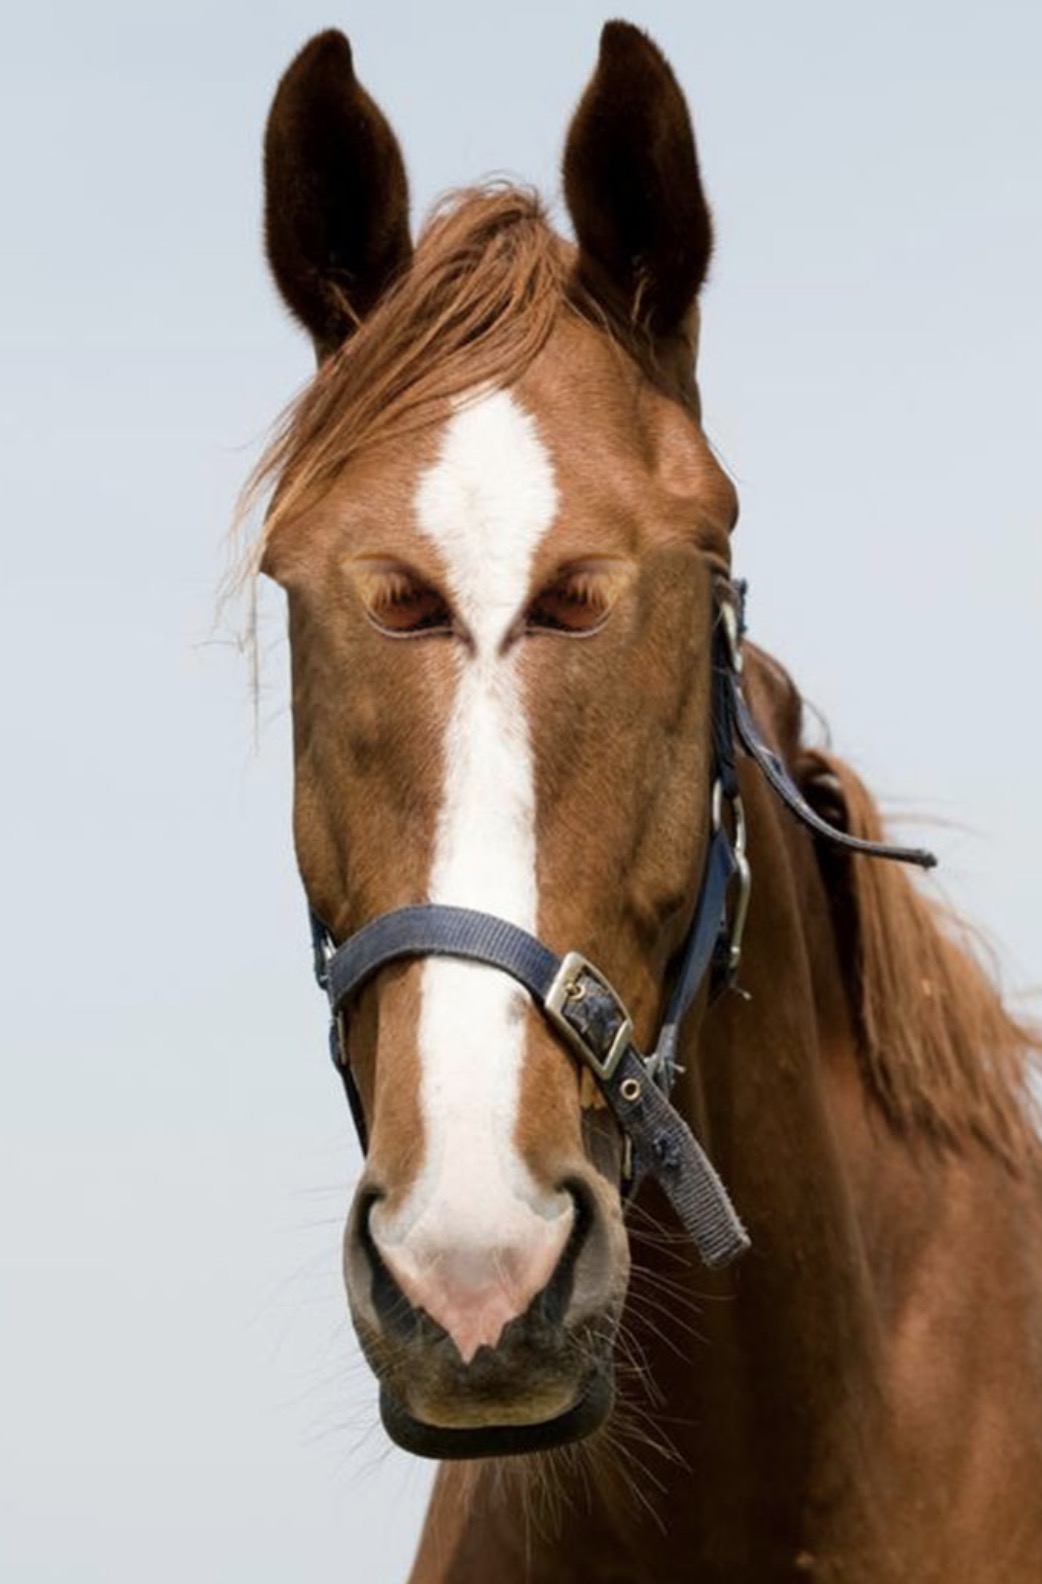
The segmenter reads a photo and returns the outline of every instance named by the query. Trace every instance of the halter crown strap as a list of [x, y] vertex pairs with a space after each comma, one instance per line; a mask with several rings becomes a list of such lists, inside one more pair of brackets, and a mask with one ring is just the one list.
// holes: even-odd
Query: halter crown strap
[[855, 837], [824, 820], [808, 801], [777, 753], [766, 744], [751, 714], [741, 687], [742, 663], [740, 645], [745, 629], [744, 608], [747, 584], [743, 581], [730, 582], [721, 578], [718, 583], [718, 607], [728, 646], [727, 658], [722, 673], [718, 673], [718, 687], [724, 696], [717, 706], [714, 722], [718, 756], [726, 739], [737, 740], [762, 773], [771, 788], [796, 818], [815, 835], [843, 850], [875, 858], [906, 863], [928, 869], [936, 866], [938, 858], [930, 851]]
[[737, 735], [744, 749], [757, 765], [771, 787], [790, 811], [814, 834], [843, 850], [871, 857], [906, 863], [928, 869], [936, 866], [937, 858], [931, 851], [869, 840], [851, 835], [825, 821], [807, 800], [779, 757], [764, 741], [758, 730], [743, 696], [738, 691], [735, 701], [735, 722]]

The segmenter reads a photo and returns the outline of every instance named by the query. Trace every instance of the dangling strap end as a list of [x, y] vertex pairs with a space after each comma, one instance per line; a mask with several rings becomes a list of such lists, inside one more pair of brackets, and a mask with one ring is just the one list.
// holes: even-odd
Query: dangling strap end
[[623, 1132], [632, 1140], [639, 1174], [652, 1175], [667, 1195], [683, 1227], [695, 1243], [703, 1263], [710, 1269], [722, 1268], [746, 1252], [751, 1243], [720, 1178], [694, 1134], [653, 1083], [647, 1081], [640, 1057], [630, 1046], [604, 1091]]

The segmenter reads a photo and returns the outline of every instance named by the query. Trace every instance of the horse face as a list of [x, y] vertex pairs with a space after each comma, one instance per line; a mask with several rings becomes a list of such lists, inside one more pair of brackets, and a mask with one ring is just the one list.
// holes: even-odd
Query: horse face
[[[284, 519], [268, 542], [264, 566], [289, 592], [296, 766], [295, 836], [309, 900], [339, 939], [378, 915], [418, 900], [476, 908], [519, 924], [560, 952], [580, 948], [620, 989], [644, 1044], [653, 1041], [665, 982], [696, 896], [708, 816], [708, 703], [712, 565], [723, 563], [735, 500], [686, 405], [659, 392], [617, 342], [562, 307], [551, 334], [515, 380], [461, 392], [421, 434], [394, 438], [355, 454], [318, 498]], [[601, 1383], [628, 1276], [619, 1191], [620, 1142], [586, 1077], [514, 982], [488, 966], [432, 959], [383, 970], [353, 1005], [345, 1041], [371, 1140], [344, 1242], [347, 1289], [358, 1333], [394, 1407], [387, 1421], [459, 1431], [569, 1421], [587, 1430], [608, 1404]], [[603, 100], [616, 104], [622, 44], [650, 82], [657, 115], [667, 88], [679, 103], [663, 147], [694, 155], [685, 110], [664, 61], [629, 29], [603, 56], [570, 136], [565, 178], [581, 247], [569, 269], [619, 299], [629, 290], [634, 216], [602, 193]], [[647, 329], [666, 364], [692, 355], [693, 304], [709, 245], [678, 285], [675, 246], [641, 265]], [[311, 96], [326, 94], [337, 46], [324, 35], [286, 74], [269, 127], [269, 177]], [[285, 279], [285, 247], [271, 246], [276, 275], [324, 355], [336, 329], [324, 298], [305, 312]], [[340, 89], [355, 116], [379, 117], [341, 53]], [[365, 148], [389, 134], [380, 117]]]

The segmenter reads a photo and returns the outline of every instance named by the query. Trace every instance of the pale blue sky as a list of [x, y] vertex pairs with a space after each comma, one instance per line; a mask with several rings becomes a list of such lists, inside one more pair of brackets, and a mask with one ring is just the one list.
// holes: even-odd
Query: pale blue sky
[[[584, 0], [504, 9], [476, 3], [326, 5], [187, 0], [175, 7], [7, 0], [0, 57], [2, 436], [5, 505], [2, 652], [5, 703], [0, 1150], [0, 1576], [27, 1584], [395, 1584], [412, 1550], [428, 1470], [387, 1447], [345, 1317], [338, 1273], [340, 1222], [358, 1164], [309, 976], [304, 914], [290, 850], [285, 648], [266, 654], [262, 741], [254, 751], [246, 673], [229, 643], [208, 641], [224, 528], [266, 425], [310, 371], [309, 351], [276, 302], [259, 255], [259, 140], [272, 88], [291, 54], [318, 27], [341, 24], [352, 36], [360, 73], [400, 130], [419, 211], [443, 188], [496, 170], [517, 173], [553, 193], [563, 128], [593, 64], [603, 9]], [[1028, 2], [659, 4], [629, 7], [665, 48], [690, 96], [718, 229], [717, 261], [704, 304], [703, 388], [707, 422], [744, 499], [735, 564], [751, 581], [751, 626], [828, 715], [836, 743], [887, 797], [937, 819], [945, 887], [996, 939], [1011, 984], [1040, 982], [1039, 754], [1035, 694], [1040, 668], [1039, 314], [1042, 13]]]

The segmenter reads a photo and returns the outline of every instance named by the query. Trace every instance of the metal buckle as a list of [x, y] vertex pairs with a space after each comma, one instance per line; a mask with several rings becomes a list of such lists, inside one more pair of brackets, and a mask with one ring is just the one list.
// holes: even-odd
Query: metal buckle
[[[632, 1038], [633, 1026], [622, 1000], [604, 976], [579, 952], [569, 952], [565, 956], [543, 1003], [547, 1017], [577, 1055], [589, 1066], [602, 1083], [609, 1081]], [[595, 1018], [586, 1019], [580, 1009], [591, 993], [610, 1003], [608, 1008], [598, 1009]], [[614, 1019], [614, 1026], [598, 1029], [596, 1025], [604, 1019], [606, 1013]]]

